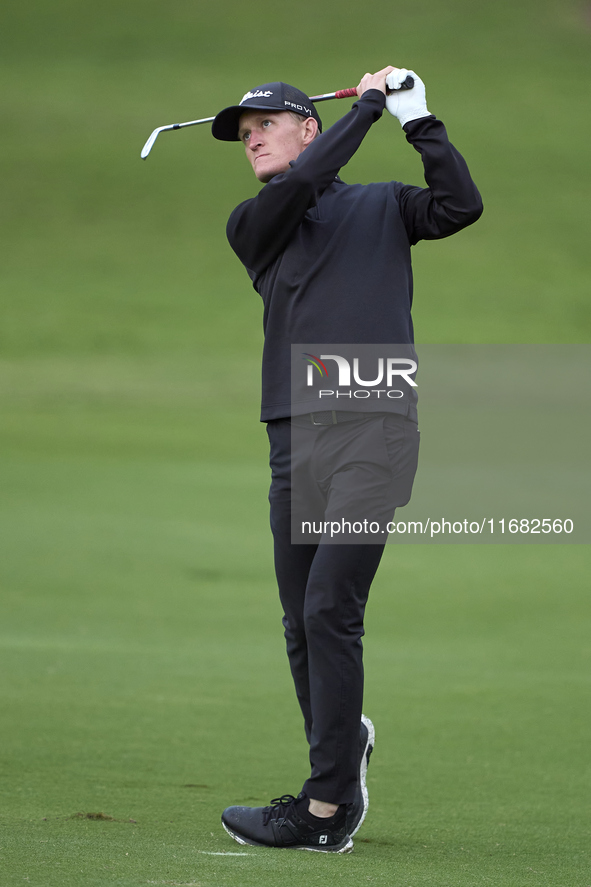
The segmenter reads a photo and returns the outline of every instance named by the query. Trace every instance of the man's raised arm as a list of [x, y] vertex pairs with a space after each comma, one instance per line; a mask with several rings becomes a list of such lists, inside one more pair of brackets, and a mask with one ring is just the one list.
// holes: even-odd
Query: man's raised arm
[[410, 74], [416, 83], [411, 91], [397, 91], [387, 96], [386, 103], [387, 110], [399, 120], [406, 134], [407, 141], [421, 154], [427, 188], [399, 185], [397, 195], [405, 225], [412, 245], [422, 239], [439, 239], [450, 235], [475, 222], [482, 215], [483, 207], [481, 197], [471, 177], [466, 163], [461, 155], [449, 141], [445, 127], [442, 122], [431, 115], [427, 108], [424, 82], [413, 72], [402, 69], [388, 77], [388, 84], [393, 85]]

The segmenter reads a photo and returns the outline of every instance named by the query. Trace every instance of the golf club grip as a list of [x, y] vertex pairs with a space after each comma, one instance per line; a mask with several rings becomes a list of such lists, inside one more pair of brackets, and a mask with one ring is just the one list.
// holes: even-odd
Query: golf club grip
[[[334, 97], [337, 99], [356, 96], [357, 94], [356, 88], [347, 88], [349, 89], [340, 90], [335, 92]], [[404, 90], [408, 90], [414, 88], [414, 78], [409, 74], [402, 83], [398, 89]]]

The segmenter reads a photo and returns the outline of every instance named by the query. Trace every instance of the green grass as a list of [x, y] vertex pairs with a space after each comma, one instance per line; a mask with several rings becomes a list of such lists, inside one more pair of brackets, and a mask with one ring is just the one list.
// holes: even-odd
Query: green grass
[[367, 710], [377, 723], [378, 743], [370, 770], [371, 812], [350, 860], [239, 848], [220, 830], [219, 813], [229, 803], [265, 803], [279, 792], [297, 791], [306, 776], [306, 749], [284, 655], [267, 524], [265, 433], [235, 400], [232, 421], [163, 365], [152, 385], [147, 368], [112, 365], [113, 376], [95, 360], [80, 364], [77, 378], [59, 361], [36, 373], [38, 392], [22, 372], [19, 389], [4, 398], [2, 485], [2, 734], [2, 884], [77, 885], [138, 884], [258, 885], [285, 878], [319, 884], [337, 868], [343, 883], [371, 882], [387, 885], [588, 885], [588, 757], [588, 639], [587, 546], [393, 547], [387, 551], [372, 592], [366, 625]]
[[[379, 736], [370, 771], [371, 810], [351, 857], [341, 859], [240, 848], [220, 830], [219, 813], [228, 803], [264, 803], [284, 791], [297, 791], [307, 774], [305, 744], [283, 648], [267, 515], [266, 434], [258, 419], [261, 305], [223, 236], [228, 212], [257, 188], [238, 145], [216, 143], [205, 128], [161, 135], [147, 163], [138, 159], [142, 144], [156, 125], [215, 113], [256, 84], [280, 77], [313, 93], [355, 84], [365, 71], [399, 60], [424, 77], [430, 109], [445, 121], [482, 191], [486, 211], [477, 225], [453, 238], [415, 248], [415, 325], [420, 343], [588, 343], [591, 324], [588, 239], [590, 18], [583, 2], [421, 3], [393, 10], [374, 0], [362, 8], [305, 1], [298, 6], [169, 2], [10, 2], [3, 5], [0, 49], [3, 175], [0, 352], [0, 791], [0, 885], [51, 887], [160, 884], [245, 887], [286, 883], [319, 885], [337, 877], [345, 887], [374, 883], [396, 887], [589, 887], [589, 659], [588, 547], [584, 546], [392, 546], [386, 553], [368, 607], [366, 648], [367, 708]], [[406, 143], [397, 123], [386, 115], [342, 174], [345, 181], [422, 181], [420, 158]], [[569, 444], [573, 465], [587, 465], [581, 441]], [[328, 125], [346, 109], [328, 102], [321, 111]], [[560, 419], [569, 428], [567, 401], [580, 408], [571, 388]], [[466, 480], [472, 467], [447, 464]]]
[[[349, 861], [239, 848], [220, 830], [219, 813], [229, 803], [265, 803], [279, 791], [297, 791], [306, 775], [306, 752], [283, 649], [266, 529], [265, 473], [260, 464], [151, 459], [35, 457], [5, 461], [2, 651], [2, 883], [52, 885], [169, 883], [214, 885], [259, 884], [278, 877], [319, 883], [337, 868], [344, 882], [414, 885], [531, 884], [588, 884], [588, 672], [590, 661], [585, 547], [490, 549], [405, 547], [388, 551], [371, 595], [366, 640], [367, 708], [377, 724], [378, 741], [370, 772], [371, 812]], [[78, 817], [100, 812], [114, 821]]]

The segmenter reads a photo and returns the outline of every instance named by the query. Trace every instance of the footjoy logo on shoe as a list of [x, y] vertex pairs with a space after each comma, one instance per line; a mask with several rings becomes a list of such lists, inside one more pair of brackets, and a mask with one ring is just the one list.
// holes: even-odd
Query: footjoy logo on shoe
[[319, 838], [319, 844], [327, 844], [328, 840], [328, 835], [321, 835]]

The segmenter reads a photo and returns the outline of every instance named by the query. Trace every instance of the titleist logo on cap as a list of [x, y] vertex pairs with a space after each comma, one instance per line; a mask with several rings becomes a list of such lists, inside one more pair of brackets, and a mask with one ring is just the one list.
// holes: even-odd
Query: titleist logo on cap
[[254, 92], [247, 92], [243, 97], [240, 104], [244, 103], [246, 100], [254, 98], [264, 97], [268, 97], [274, 94], [272, 91], [265, 91], [257, 90]]

